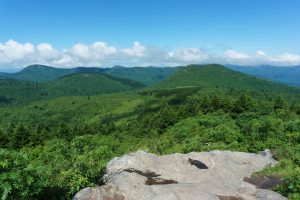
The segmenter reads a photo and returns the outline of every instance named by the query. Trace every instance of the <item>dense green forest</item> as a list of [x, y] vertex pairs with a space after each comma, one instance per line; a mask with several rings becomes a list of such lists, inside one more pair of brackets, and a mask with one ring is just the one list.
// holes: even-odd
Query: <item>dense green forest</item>
[[[271, 149], [279, 164], [272, 168], [268, 167], [259, 174], [284, 177], [284, 183], [274, 189], [290, 199], [300, 199], [300, 89], [260, 79], [227, 69], [219, 65], [210, 65], [198, 66], [194, 65], [182, 68], [164, 80], [148, 87], [135, 81], [95, 73], [82, 73], [65, 76], [57, 80], [41, 83], [8, 79], [1, 79], [0, 90], [0, 152], [0, 194], [2, 199], [69, 199], [82, 188], [98, 184], [107, 162], [114, 157], [140, 149], [158, 154], [166, 154], [178, 152], [207, 151], [215, 149], [251, 152], [257, 152], [267, 148]], [[41, 91], [51, 95], [51, 91], [57, 91], [49, 98], [40, 98]], [[98, 92], [112, 88], [109, 92]], [[76, 88], [81, 91], [86, 91], [86, 93], [77, 92]]]
[[0, 79], [0, 104], [21, 104], [28, 103], [35, 100], [52, 99], [57, 97], [68, 96], [81, 96], [96, 95], [110, 93], [122, 92], [139, 89], [145, 87], [143, 84], [133, 80], [123, 78], [113, 77], [112, 76], [100, 73], [78, 73], [61, 77], [57, 80], [50, 81], [42, 83], [37, 82], [27, 81], [12, 79]]

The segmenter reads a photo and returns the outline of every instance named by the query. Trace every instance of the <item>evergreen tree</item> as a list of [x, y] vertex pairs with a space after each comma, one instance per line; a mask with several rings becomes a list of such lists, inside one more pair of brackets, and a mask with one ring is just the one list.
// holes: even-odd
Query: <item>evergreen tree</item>
[[8, 134], [4, 132], [0, 129], [0, 148], [4, 148], [8, 147], [9, 139], [9, 138]]
[[61, 123], [58, 128], [57, 131], [57, 133], [58, 137], [65, 138], [67, 140], [71, 140], [73, 135], [73, 133], [70, 127], [65, 123]]
[[286, 101], [282, 96], [278, 96], [275, 100], [274, 105], [274, 109], [282, 109], [286, 107], [287, 103]]
[[20, 148], [28, 144], [29, 142], [30, 135], [28, 131], [22, 123], [17, 125], [12, 134], [11, 145], [14, 148]]
[[252, 109], [254, 105], [254, 102], [251, 97], [248, 96], [244, 94], [239, 97], [239, 98], [235, 103], [234, 107], [234, 111], [238, 113], [241, 113], [248, 110]]

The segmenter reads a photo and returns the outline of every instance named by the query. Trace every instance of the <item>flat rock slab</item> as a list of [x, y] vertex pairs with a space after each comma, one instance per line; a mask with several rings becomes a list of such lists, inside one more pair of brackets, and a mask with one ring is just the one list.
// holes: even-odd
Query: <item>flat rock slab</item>
[[83, 189], [74, 196], [73, 200], [200, 200], [252, 200], [256, 199], [261, 200], [282, 200], [286, 198], [273, 191], [259, 188], [254, 185], [244, 181], [244, 177], [250, 177], [253, 172], [262, 170], [268, 165], [275, 165], [276, 161], [271, 157], [269, 151], [265, 151], [260, 154], [255, 154], [239, 152], [224, 151], [194, 152], [183, 154], [178, 153], [169, 155], [159, 156], [141, 151], [112, 159], [107, 166], [104, 178], [105, 185], [97, 187]]

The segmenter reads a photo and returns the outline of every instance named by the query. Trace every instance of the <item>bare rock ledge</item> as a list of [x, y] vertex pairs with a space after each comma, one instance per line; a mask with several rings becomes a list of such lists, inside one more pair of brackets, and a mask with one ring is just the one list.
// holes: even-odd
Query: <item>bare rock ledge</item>
[[287, 198], [273, 191], [265, 189], [261, 189], [243, 180], [246, 177], [250, 177], [253, 172], [262, 170], [268, 165], [275, 165], [276, 161], [272, 157], [268, 149], [258, 154], [215, 150], [208, 152], [193, 152], [186, 154], [181, 154], [177, 153], [169, 155], [159, 156], [153, 154], [140, 151], [112, 159], [108, 164], [106, 169], [106, 173], [103, 178], [105, 185], [91, 188], [86, 188], [80, 191], [74, 196], [73, 200], [256, 200], [282, 200]]

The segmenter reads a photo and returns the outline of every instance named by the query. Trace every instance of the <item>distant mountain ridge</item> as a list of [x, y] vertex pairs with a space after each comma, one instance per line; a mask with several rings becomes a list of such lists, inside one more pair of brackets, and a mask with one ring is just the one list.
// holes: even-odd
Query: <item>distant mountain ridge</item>
[[300, 87], [300, 66], [293, 66], [289, 67], [285, 66], [273, 66], [269, 65], [253, 66], [244, 66], [230, 65], [226, 65], [228, 68], [248, 74], [253, 75], [258, 77], [275, 81], [288, 84], [291, 85]]
[[174, 67], [129, 67], [116, 66], [112, 68], [105, 68], [103, 72], [104, 73], [113, 76], [123, 78], [131, 79], [142, 83], [146, 85], [151, 85], [163, 80], [175, 72], [178, 68]]
[[38, 82], [42, 82], [59, 79], [59, 78], [70, 74], [79, 73], [102, 72], [103, 70], [104, 69], [93, 67], [87, 68], [83, 67], [71, 68], [57, 68], [44, 65], [31, 65], [18, 72], [14, 73], [0, 73], [0, 77], [13, 78], [19, 80], [24, 80]]
[[52, 80], [56, 80], [64, 76], [72, 74], [81, 73], [102, 73], [110, 75], [116, 77], [134, 80], [146, 85], [150, 85], [162, 80], [168, 76], [172, 73], [175, 72], [176, 68], [168, 67], [162, 67], [164, 68], [156, 67], [136, 67], [128, 68], [120, 66], [109, 68], [86, 67], [66, 68], [56, 68], [44, 65], [31, 65], [16, 73], [0, 73], [0, 78], [13, 78], [19, 80], [24, 80], [38, 82], [43, 82]]
[[[71, 74], [80, 73], [102, 73], [110, 75], [116, 77], [131, 79], [142, 83], [146, 85], [151, 85], [163, 80], [175, 72], [179, 67], [131, 67], [115, 66], [111, 68], [87, 67], [65, 68], [56, 68], [44, 65], [32, 65], [25, 68], [19, 72], [14, 73], [10, 73], [0, 72], [0, 78], [12, 78], [20, 80], [26, 80], [39, 82], [43, 82], [51, 80], [56, 80], [63, 76]], [[283, 66], [273, 66], [269, 65], [251, 66], [225, 65], [226, 67], [243, 73], [252, 75], [257, 77], [291, 85], [294, 86], [300, 87], [300, 66], [293, 66], [289, 67]]]
[[271, 81], [265, 80], [230, 69], [218, 64], [210, 64], [206, 65], [190, 65], [181, 69], [177, 71], [166, 79], [151, 87], [157, 89], [165, 89], [187, 87], [217, 88], [232, 88], [246, 90], [260, 91], [264, 91], [276, 93], [299, 93], [300, 89], [283, 84], [278, 83]]
[[[207, 88], [234, 89], [241, 90], [267, 92], [269, 94], [285, 94], [300, 95], [300, 89], [295, 87], [262, 79], [233, 70], [218, 64], [209, 64], [205, 65], [189, 65], [184, 67], [170, 68], [127, 68], [119, 66], [115, 68], [85, 68], [63, 69], [58, 69], [46, 66], [31, 66], [14, 75], [17, 76], [32, 77], [32, 71], [36, 74], [40, 74], [40, 78], [46, 74], [45, 71], [52, 72], [50, 77], [56, 80], [36, 81], [20, 80], [13, 78], [0, 78], [0, 102], [8, 103], [13, 102], [27, 102], [35, 100], [54, 98], [64, 96], [88, 96], [137, 90], [142, 88], [146, 91], [153, 90], [160, 90], [182, 88], [188, 87]], [[127, 78], [125, 77], [135, 77], [138, 81]], [[148, 85], [141, 83], [142, 78]], [[161, 77], [157, 77], [160, 73], [164, 73]], [[145, 77], [149, 78], [148, 83]]]

